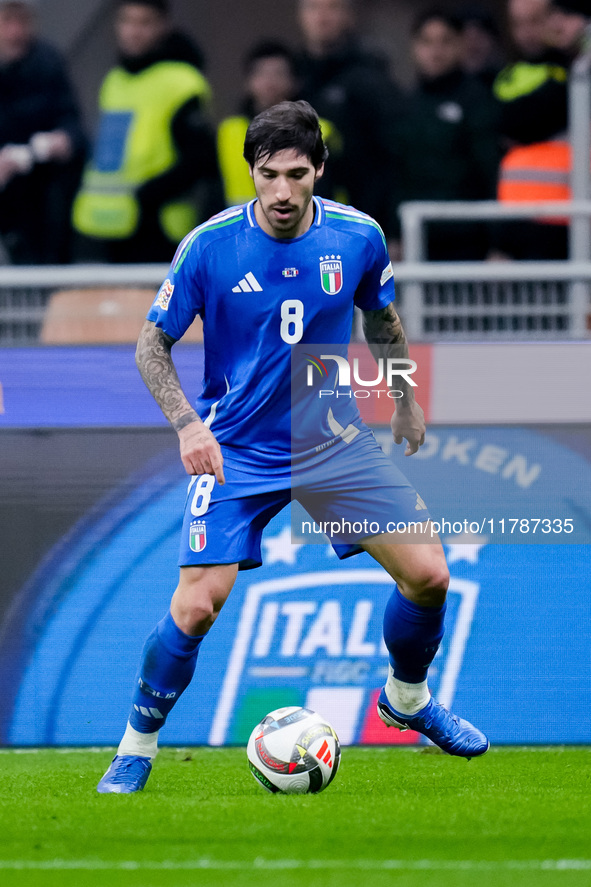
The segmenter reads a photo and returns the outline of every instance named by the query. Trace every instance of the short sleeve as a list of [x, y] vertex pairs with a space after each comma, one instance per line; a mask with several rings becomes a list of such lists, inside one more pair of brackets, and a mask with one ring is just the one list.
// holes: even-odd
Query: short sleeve
[[388, 254], [386, 242], [383, 233], [376, 223], [367, 239], [366, 252], [366, 268], [355, 294], [354, 304], [363, 311], [372, 311], [381, 309], [392, 302], [395, 298], [395, 291], [392, 265]]
[[146, 318], [151, 321], [173, 339], [180, 340], [197, 315], [203, 316], [204, 304], [204, 289], [203, 285], [204, 261], [195, 236], [193, 231], [180, 245], [170, 267], [169, 273], [159, 290]]

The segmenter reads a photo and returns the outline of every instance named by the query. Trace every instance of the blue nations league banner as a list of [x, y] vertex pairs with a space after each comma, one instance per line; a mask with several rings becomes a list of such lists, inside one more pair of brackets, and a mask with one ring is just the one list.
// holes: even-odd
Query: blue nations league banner
[[[124, 727], [139, 656], [145, 638], [167, 609], [176, 581], [181, 514], [189, 480], [181, 467], [175, 435], [162, 422], [133, 367], [132, 349], [48, 349], [19, 362], [18, 349], [0, 363], [5, 412], [0, 417], [0, 542], [2, 577], [0, 589], [0, 682], [5, 691], [0, 712], [0, 742], [7, 745], [117, 744]], [[428, 675], [432, 694], [483, 729], [495, 743], [582, 743], [591, 741], [591, 683], [588, 678], [591, 646], [591, 429], [587, 426], [432, 426], [420, 454], [406, 459], [384, 428], [375, 434], [424, 499], [441, 530], [451, 574], [445, 639]], [[365, 553], [340, 562], [326, 542], [291, 542], [299, 515], [287, 509], [272, 520], [263, 539], [264, 567], [243, 572], [201, 652], [196, 677], [169, 718], [161, 739], [168, 744], [243, 744], [260, 717], [279, 705], [306, 704], [332, 721], [343, 743], [403, 743], [424, 741], [415, 734], [386, 729], [376, 716], [375, 701], [386, 675], [387, 657], [381, 635], [381, 618], [393, 585], [384, 571]], [[178, 356], [181, 375], [199, 373], [201, 352], [188, 348]]]

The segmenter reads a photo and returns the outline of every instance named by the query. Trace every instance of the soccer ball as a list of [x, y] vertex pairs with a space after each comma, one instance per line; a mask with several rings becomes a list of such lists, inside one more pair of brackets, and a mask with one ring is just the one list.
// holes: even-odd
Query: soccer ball
[[251, 734], [247, 748], [249, 767], [255, 779], [268, 791], [288, 794], [317, 793], [326, 788], [335, 777], [340, 761], [340, 744], [335, 731], [321, 715], [306, 708], [291, 706], [272, 711], [257, 725]]

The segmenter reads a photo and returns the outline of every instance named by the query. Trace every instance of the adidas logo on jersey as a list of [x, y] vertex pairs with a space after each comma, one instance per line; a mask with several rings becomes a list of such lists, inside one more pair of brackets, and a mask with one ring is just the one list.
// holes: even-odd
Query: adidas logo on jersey
[[261, 291], [263, 289], [252, 272], [248, 272], [243, 279], [239, 281], [238, 285], [232, 288], [232, 292], [237, 293], [244, 292]]

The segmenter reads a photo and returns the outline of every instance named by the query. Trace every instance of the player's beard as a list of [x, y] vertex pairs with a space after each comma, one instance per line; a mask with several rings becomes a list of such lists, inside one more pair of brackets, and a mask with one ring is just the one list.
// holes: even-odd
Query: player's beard
[[305, 232], [311, 224], [313, 219], [313, 213], [311, 213], [309, 224], [302, 225], [307, 213], [309, 212], [312, 201], [312, 194], [310, 194], [301, 207], [290, 204], [285, 205], [291, 211], [282, 218], [276, 211], [281, 206], [277, 204], [271, 204], [266, 210], [261, 203], [261, 208], [269, 225], [277, 237], [284, 238], [293, 238], [299, 236]]

